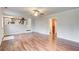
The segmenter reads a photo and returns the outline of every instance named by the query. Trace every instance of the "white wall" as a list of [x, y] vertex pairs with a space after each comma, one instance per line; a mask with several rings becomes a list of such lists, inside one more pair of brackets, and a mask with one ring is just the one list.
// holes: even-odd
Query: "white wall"
[[[73, 9], [73, 10], [65, 11], [61, 13], [58, 13], [58, 14], [54, 14], [54, 16], [56, 16], [57, 17], [57, 21], [58, 21], [57, 32], [58, 32], [58, 37], [66, 39], [73, 41], [79, 42], [79, 9]], [[52, 16], [53, 16], [53, 15]]]
[[2, 22], [2, 9], [0, 7], [0, 45], [3, 37], [3, 33]]
[[43, 18], [36, 18], [35, 21], [35, 27], [34, 28], [36, 32], [41, 32], [39, 33], [48, 34], [49, 32], [49, 19], [53, 17], [51, 16], [56, 16], [57, 18], [57, 29], [58, 37], [66, 39], [77, 42], [79, 42], [79, 9], [72, 9], [74, 10], [65, 11], [63, 12], [50, 15]]
[[38, 32], [44, 34], [49, 34], [49, 18], [45, 17], [37, 17], [39, 18], [35, 18], [34, 21], [34, 32]]

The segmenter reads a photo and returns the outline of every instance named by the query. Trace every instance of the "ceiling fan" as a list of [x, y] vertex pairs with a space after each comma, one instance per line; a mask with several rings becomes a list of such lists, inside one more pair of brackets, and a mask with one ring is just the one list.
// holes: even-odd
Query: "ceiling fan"
[[35, 9], [36, 10], [31, 10], [33, 11], [33, 15], [36, 16], [42, 15], [41, 16], [46, 14], [44, 13], [39, 10]]

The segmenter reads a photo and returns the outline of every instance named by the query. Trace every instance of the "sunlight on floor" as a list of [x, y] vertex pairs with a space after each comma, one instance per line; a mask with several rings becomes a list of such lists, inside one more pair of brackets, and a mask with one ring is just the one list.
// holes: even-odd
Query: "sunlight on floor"
[[7, 38], [6, 36], [4, 40], [9, 40], [14, 39], [14, 36], [8, 36]]

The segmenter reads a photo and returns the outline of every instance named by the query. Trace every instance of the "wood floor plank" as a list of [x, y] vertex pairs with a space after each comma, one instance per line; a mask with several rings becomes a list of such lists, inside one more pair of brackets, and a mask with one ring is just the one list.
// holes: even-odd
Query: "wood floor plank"
[[[11, 35], [15, 37], [12, 39], [10, 39], [6, 38], [11, 36], [8, 36], [4, 38], [0, 47], [0, 50], [3, 51], [53, 51], [51, 48], [50, 44], [49, 43], [49, 39], [48, 41], [49, 38], [48, 37], [50, 36], [46, 35], [37, 33], [33, 32], [34, 33], [30, 33], [24, 34], [26, 33], [23, 34], [21, 34]], [[56, 51], [79, 51], [79, 47], [74, 46], [67, 43], [64, 43], [64, 40], [59, 40], [58, 38], [56, 45]]]

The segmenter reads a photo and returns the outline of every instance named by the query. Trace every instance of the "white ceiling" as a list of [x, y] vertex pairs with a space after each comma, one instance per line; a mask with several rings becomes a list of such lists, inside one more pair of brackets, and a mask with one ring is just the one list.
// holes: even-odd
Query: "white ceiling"
[[[41, 12], [45, 13], [45, 15], [50, 15], [56, 13], [62, 12], [68, 10], [77, 8], [79, 7], [7, 7], [9, 8], [4, 8], [4, 14], [9, 15], [15, 15], [16, 16], [21, 15], [19, 16], [24, 15], [31, 17], [31, 16], [34, 17], [32, 14], [32, 10], [36, 9], [40, 11]], [[15, 14], [16, 13], [18, 14]]]

